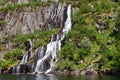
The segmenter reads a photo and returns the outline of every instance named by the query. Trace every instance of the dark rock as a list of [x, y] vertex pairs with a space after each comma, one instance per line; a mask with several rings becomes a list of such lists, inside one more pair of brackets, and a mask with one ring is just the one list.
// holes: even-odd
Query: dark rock
[[5, 69], [1, 69], [1, 74], [5, 74], [9, 72], [8, 68], [3, 68]]
[[96, 71], [86, 71], [86, 74], [89, 75], [97, 75], [99, 73]]
[[1, 44], [7, 44], [9, 42], [7, 41], [2, 41]]
[[20, 67], [20, 73], [28, 73], [32, 71], [30, 71], [31, 69], [31, 65], [29, 64], [21, 64]]

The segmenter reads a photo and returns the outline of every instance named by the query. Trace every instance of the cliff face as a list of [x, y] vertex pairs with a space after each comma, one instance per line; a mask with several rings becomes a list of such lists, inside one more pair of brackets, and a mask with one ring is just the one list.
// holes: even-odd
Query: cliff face
[[[29, 7], [21, 8], [17, 8], [13, 11], [7, 10], [9, 11], [1, 12], [0, 13], [0, 21], [4, 21], [5, 25], [0, 25], [0, 39], [1, 39], [5, 36], [11, 34], [9, 35], [25, 34], [32, 33], [37, 30], [42, 30], [48, 28], [46, 29], [50, 28], [48, 29], [54, 28], [58, 28], [62, 27], [62, 24], [59, 23], [63, 23], [64, 6], [59, 4], [57, 5], [59, 5], [57, 9], [58, 9], [56, 13], [55, 11], [56, 5], [54, 5], [51, 3], [49, 3], [49, 4], [45, 6]], [[20, 2], [26, 3], [29, 2], [25, 0], [21, 1], [23, 0], [18, 0], [18, 4]], [[52, 20], [52, 17], [54, 17], [54, 16], [56, 17]], [[51, 19], [52, 21], [52, 22], [51, 24]]]
[[[67, 16], [67, 5], [61, 4], [58, 3], [60, 2], [52, 2], [48, 3], [47, 0], [35, 1], [32, 2], [32, 0], [29, 1], [25, 0], [11, 1], [11, 0], [2, 5], [0, 5], [0, 67], [1, 73], [5, 73], [12, 67], [18, 64], [22, 58], [22, 56], [27, 50], [29, 54], [29, 52], [27, 49], [27, 47], [29, 47], [28, 41], [26, 40], [30, 39], [33, 40], [34, 38], [34, 45], [33, 49], [34, 48], [32, 52], [30, 52], [29, 58], [34, 58], [34, 55], [37, 48], [43, 45], [46, 45], [50, 40], [51, 36], [54, 37], [58, 37], [56, 34], [52, 36], [53, 32], [54, 32], [53, 29], [57, 29], [56, 28], [60, 30], [64, 27], [64, 24], [66, 20]], [[41, 6], [37, 4], [39, 4], [40, 1]], [[5, 65], [2, 63], [6, 63]], [[8, 39], [5, 38], [8, 37]], [[11, 9], [12, 7], [12, 11]], [[22, 6], [24, 7], [21, 7]], [[3, 8], [5, 9], [2, 9]]]

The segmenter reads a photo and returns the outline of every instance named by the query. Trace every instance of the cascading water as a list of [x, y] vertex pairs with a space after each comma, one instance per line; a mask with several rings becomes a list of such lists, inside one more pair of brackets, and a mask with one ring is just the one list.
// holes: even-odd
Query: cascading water
[[27, 62], [29, 58], [28, 56], [29, 54], [27, 51], [23, 56], [21, 61], [17, 66], [13, 67], [12, 73], [20, 73], [20, 71], [21, 65], [27, 63]]
[[59, 12], [58, 8], [59, 10], [59, 0], [56, 0], [56, 4], [55, 4], [53, 9], [50, 15], [50, 19], [49, 17], [48, 21], [45, 26], [46, 27], [50, 29], [52, 28], [51, 24], [53, 24], [53, 22], [56, 18]]
[[20, 71], [20, 65], [27, 63], [28, 59], [28, 54], [30, 53], [26, 52], [22, 58], [21, 62], [17, 65], [16, 70], [14, 70], [14, 72], [19, 73]]
[[20, 62], [16, 67], [13, 67], [13, 69], [12, 73], [20, 73], [20, 69], [21, 65], [22, 65], [28, 62], [28, 58], [29, 60], [31, 49], [32, 51], [33, 44], [31, 40], [27, 40], [29, 41], [29, 50], [26, 52], [24, 54], [21, 61]]
[[[36, 52], [35, 52], [35, 56], [33, 62], [31, 63], [32, 65], [30, 67], [31, 70], [30, 71], [34, 73], [49, 73], [53, 70], [53, 66], [54, 68], [56, 61], [57, 63], [57, 56], [56, 52], [60, 50], [61, 48], [61, 42], [64, 38], [66, 34], [67, 34], [69, 30], [71, 30], [72, 25], [71, 20], [71, 5], [68, 5], [65, 10], [66, 10], [66, 15], [65, 19], [66, 18], [64, 22], [64, 26], [61, 31], [57, 34], [53, 34], [51, 40], [51, 42], [44, 46], [43, 46], [35, 51], [38, 51]], [[33, 44], [31, 43], [33, 42], [29, 41], [30, 47], [29, 45], [29, 50], [25, 53], [20, 63], [15, 67], [13, 67], [13, 73], [20, 73], [21, 71], [21, 65], [25, 65], [27, 63], [30, 56], [30, 52], [32, 49]], [[56, 18], [59, 12], [58, 11], [59, 2], [60, 1], [56, 0], [56, 4], [54, 9], [52, 13], [51, 14], [50, 19], [50, 23]]]
[[[72, 25], [71, 20], [71, 6], [70, 4], [67, 8], [67, 18], [61, 33], [59, 33], [55, 35], [53, 35], [50, 43], [46, 45], [46, 50], [45, 47], [43, 47], [39, 50], [41, 51], [38, 51], [37, 55], [37, 59], [36, 60], [35, 59], [36, 63], [34, 61], [33, 66], [35, 74], [36, 73], [49, 73], [53, 70], [52, 69], [54, 66], [57, 60], [57, 56], [56, 52], [61, 49], [61, 42], [64, 38], [65, 36], [71, 28]], [[38, 59], [38, 53], [40, 57]], [[44, 50], [45, 48], [45, 52]]]

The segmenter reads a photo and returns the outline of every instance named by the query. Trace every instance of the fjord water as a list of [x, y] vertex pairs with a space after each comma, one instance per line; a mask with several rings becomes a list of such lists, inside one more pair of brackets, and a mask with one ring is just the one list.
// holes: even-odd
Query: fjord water
[[31, 75], [27, 75], [23, 74], [24, 75], [20, 74], [22, 75], [0, 75], [0, 80], [120, 80], [120, 76], [106, 75], [107, 76], [103, 75], [99, 76], [95, 75], [84, 75], [78, 76], [64, 75], [58, 75], [46, 74], [42, 74], [38, 75], [40, 74]]

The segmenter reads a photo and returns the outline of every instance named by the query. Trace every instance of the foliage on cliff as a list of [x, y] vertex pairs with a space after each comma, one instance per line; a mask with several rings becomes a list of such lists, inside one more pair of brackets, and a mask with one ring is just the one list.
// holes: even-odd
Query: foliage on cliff
[[[23, 55], [26, 51], [26, 47], [25, 42], [29, 41], [27, 40], [29, 39], [34, 40], [33, 53], [35, 49], [43, 45], [45, 45], [50, 41], [51, 37], [51, 35], [57, 31], [55, 28], [54, 30], [50, 30], [40, 31], [39, 32], [37, 31], [33, 33], [24, 35], [20, 34], [22, 35], [15, 35], [17, 36], [13, 35], [9, 36], [8, 35], [4, 37], [4, 41], [6, 41], [6, 44], [0, 44], [1, 48], [0, 49], [2, 51], [5, 51], [6, 50], [5, 54], [4, 52], [4, 58], [2, 59], [0, 59], [0, 69], [5, 69], [5, 68], [9, 69], [14, 66], [18, 64], [22, 58]], [[5, 45], [8, 45], [7, 49], [7, 51], [4, 47], [1, 47]], [[1, 49], [3, 48], [3, 50]]]
[[[120, 45], [119, 47], [120, 41], [119, 42], [120, 36], [120, 11], [119, 7], [120, 1], [118, 0], [77, 0], [74, 2], [71, 0], [67, 1], [72, 4], [75, 10], [76, 8], [77, 10], [78, 11], [72, 14], [72, 19], [73, 27], [72, 29], [66, 37], [66, 38], [63, 42], [64, 44], [61, 51], [59, 52], [58, 53], [59, 60], [56, 67], [58, 69], [65, 69], [72, 70], [77, 69], [81, 70], [85, 69], [104, 70], [108, 70], [119, 69], [120, 65]], [[89, 67], [92, 63], [94, 65], [90, 67]]]
[[[90, 66], [89, 65], [93, 64], [92, 68], [95, 70], [104, 70], [119, 69], [120, 65], [120, 45], [119, 47], [120, 41], [120, 8], [119, 10], [120, 5], [120, 1], [118, 0], [59, 0], [62, 2], [66, 2], [72, 4], [73, 10], [76, 12], [73, 12], [72, 17], [72, 21], [73, 27], [64, 40], [62, 45], [62, 50], [58, 52], [58, 59], [59, 57], [57, 64], [55, 68], [60, 69], [66, 69], [70, 70], [77, 69], [81, 70], [86, 69]], [[25, 35], [16, 35], [10, 36], [12, 35], [7, 35], [3, 38], [6, 42], [6, 44], [11, 44], [12, 48], [11, 49], [6, 51], [3, 59], [0, 60], [0, 69], [4, 68], [8, 68], [12, 66], [17, 64], [21, 60], [22, 54], [24, 54], [25, 49], [25, 45], [24, 44], [27, 40], [28, 39], [34, 39], [34, 50], [39, 47], [48, 43], [50, 40], [52, 33], [55, 33], [56, 30], [51, 31], [47, 30], [45, 31], [38, 32], [37, 30], [35, 33], [33, 33]], [[42, 3], [36, 2], [21, 4], [9, 5], [5, 7], [3, 6], [6, 2], [11, 0], [5, 0], [2, 2], [0, 2], [0, 11], [8, 11], [8, 10], [12, 11], [16, 9], [16, 8], [31, 7], [41, 6], [47, 5], [46, 3]], [[5, 51], [4, 45], [3, 43], [2, 45], [0, 41], [0, 51]], [[5, 26], [7, 23], [4, 21], [0, 21], [0, 25]]]

